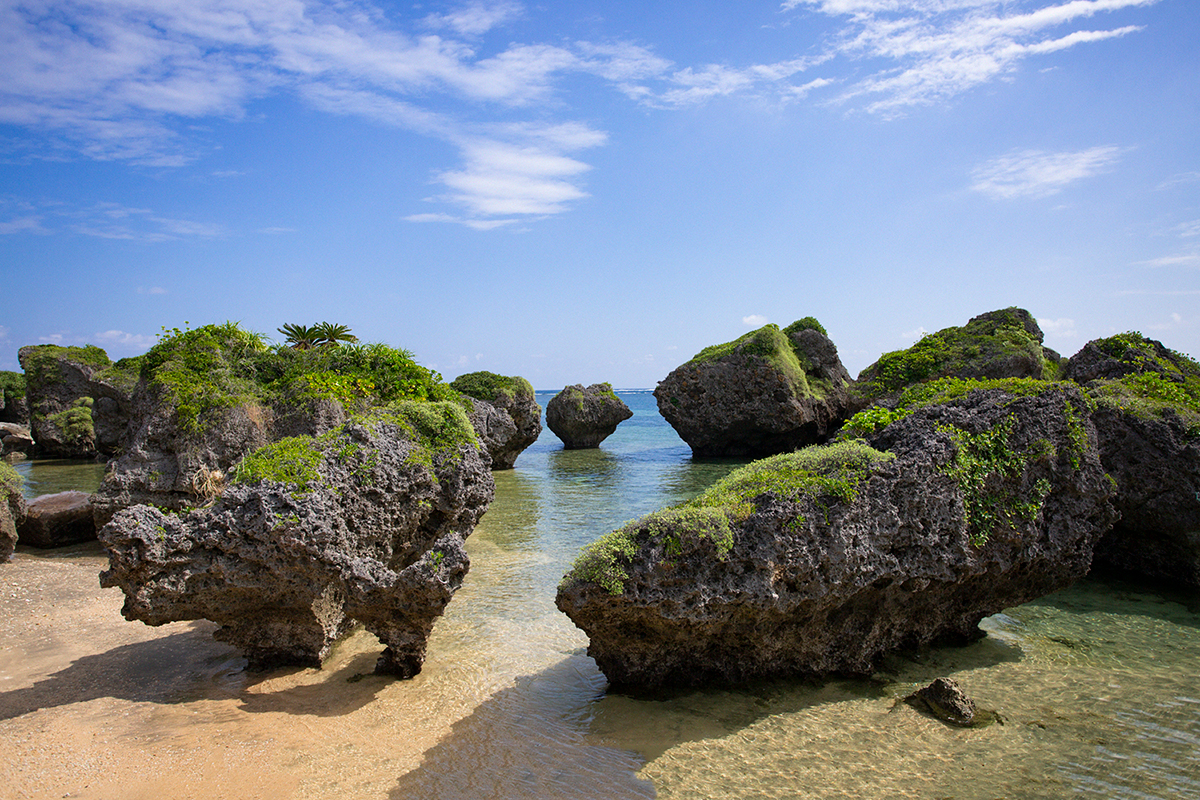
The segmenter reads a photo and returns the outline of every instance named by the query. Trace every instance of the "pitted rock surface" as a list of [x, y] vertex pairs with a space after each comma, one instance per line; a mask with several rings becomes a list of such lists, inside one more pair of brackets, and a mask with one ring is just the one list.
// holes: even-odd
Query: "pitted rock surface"
[[[632, 552], [615, 556], [628, 577], [617, 595], [591, 580], [564, 578], [556, 604], [591, 638], [588, 651], [613, 684], [639, 686], [687, 685], [739, 682], [773, 675], [869, 674], [882, 654], [939, 640], [968, 640], [982, 635], [977, 626], [982, 618], [1069, 585], [1088, 572], [1095, 542], [1116, 516], [1109, 501], [1113, 490], [1101, 466], [1082, 394], [1069, 386], [1050, 385], [1041, 396], [1017, 397], [1000, 390], [978, 391], [944, 405], [922, 409], [884, 429], [872, 444], [896, 457], [872, 467], [850, 501], [836, 495], [792, 496], [767, 489], [753, 500], [753, 512], [740, 521], [732, 516], [733, 547], [723, 555], [713, 541], [683, 527], [639, 530]], [[988, 473], [981, 487], [984, 508], [1007, 510], [981, 546], [978, 521], [967, 520], [968, 496], [948, 471], [964, 434], [983, 435], [998, 428], [1008, 431], [1003, 447], [1028, 456], [1016, 472]], [[1033, 511], [1019, 503], [1041, 496]]]
[[333, 642], [357, 620], [386, 644], [375, 671], [407, 677], [419, 671], [432, 625], [459, 586], [470, 565], [463, 544], [494, 496], [494, 485], [485, 458], [475, 446], [465, 445], [423, 463], [420, 447], [397, 424], [350, 421], [322, 440], [325, 449], [316, 480], [306, 487], [273, 481], [230, 485], [212, 506], [177, 515], [142, 505], [119, 511], [99, 534], [110, 556], [110, 568], [100, 576], [103, 587], [119, 586], [125, 594], [124, 616], [153, 625], [204, 617], [221, 625], [215, 636], [240, 648], [254, 668], [290, 664], [319, 665]]
[[546, 424], [568, 449], [583, 449], [599, 447], [603, 440], [613, 433], [621, 422], [632, 417], [633, 413], [623, 401], [615, 395], [610, 384], [602, 383], [584, 387], [580, 383], [566, 387], [548, 402], [546, 410]]

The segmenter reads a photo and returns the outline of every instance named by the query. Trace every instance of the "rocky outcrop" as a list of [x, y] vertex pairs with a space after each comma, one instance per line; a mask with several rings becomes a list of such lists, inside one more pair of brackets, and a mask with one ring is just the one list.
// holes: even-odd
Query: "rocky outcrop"
[[942, 640], [965, 640], [981, 636], [977, 623], [986, 616], [1069, 585], [1088, 571], [1095, 542], [1116, 516], [1108, 500], [1113, 490], [1100, 464], [1083, 394], [1066, 384], [1044, 384], [1040, 392], [1018, 396], [998, 389], [978, 390], [943, 404], [921, 408], [877, 433], [871, 447], [860, 441], [840, 442], [767, 458], [735, 472], [686, 505], [653, 514], [606, 536], [584, 551], [558, 589], [557, 604], [590, 638], [589, 653], [614, 685], [654, 686], [746, 681], [755, 677], [806, 674], [867, 674], [886, 651]]
[[1092, 418], [1097, 430], [1102, 463], [1118, 488], [1114, 503], [1121, 517], [1096, 547], [1097, 566], [1168, 582], [1200, 587], [1200, 364], [1139, 334], [1129, 333], [1090, 342], [1069, 361], [1064, 374], [1086, 385], [1098, 406]]
[[615, 393], [609, 383], [592, 384], [586, 388], [579, 384], [566, 387], [548, 402], [546, 410], [546, 424], [568, 449], [597, 448], [604, 439], [613, 433], [621, 422], [632, 417], [633, 413]]
[[[181, 424], [176, 402], [160, 387], [142, 380], [134, 394], [134, 422], [126, 449], [110, 464], [103, 483], [92, 499], [96, 527], [101, 528], [121, 509], [140, 504], [147, 504], [173, 510], [192, 508], [213, 498], [213, 480], [220, 482], [245, 455], [272, 440], [273, 411], [251, 400], [209, 412], [200, 431]], [[301, 433], [304, 426], [297, 422], [290, 429]]]
[[17, 472], [7, 463], [0, 462], [0, 563], [6, 562], [11, 557], [18, 539], [17, 526], [23, 521], [26, 511], [26, 504], [21, 491], [22, 480]]
[[89, 494], [81, 491], [65, 491], [58, 493], [40, 496], [28, 501], [25, 519], [18, 527], [19, 538], [22, 544], [45, 549], [61, 547], [71, 544], [96, 539], [96, 529], [93, 519]]
[[109, 553], [110, 568], [100, 576], [103, 587], [119, 586], [125, 594], [124, 616], [153, 625], [203, 617], [220, 624], [215, 637], [239, 647], [254, 668], [288, 664], [319, 665], [333, 642], [355, 622], [361, 623], [386, 645], [375, 671], [407, 677], [420, 671], [429, 632], [470, 566], [463, 544], [492, 499], [495, 485], [463, 410], [455, 403], [410, 403], [355, 418], [325, 436], [287, 438], [253, 452], [240, 466], [234, 480], [211, 506], [181, 514], [167, 514], [147, 505], [119, 511], [98, 535]]
[[1053, 379], [1061, 367], [1062, 358], [1057, 352], [1043, 346], [1044, 335], [1033, 316], [1025, 309], [1012, 307], [975, 316], [964, 326], [946, 328], [925, 336], [910, 348], [885, 354], [859, 374], [855, 387], [859, 405], [863, 407], [915, 384], [941, 377], [988, 380], [1006, 378]]
[[850, 379], [834, 346], [816, 320], [807, 317], [782, 330], [770, 324], [733, 342], [708, 348], [669, 374], [654, 391], [660, 412], [697, 456], [760, 456], [790, 451], [798, 447], [827, 440], [851, 412]]
[[469, 416], [475, 430], [490, 456], [493, 470], [512, 469], [520, 453], [536, 441], [542, 430], [541, 409], [536, 400], [533, 388], [525, 378], [498, 375], [490, 372], [482, 371], [460, 376], [450, 383], [451, 388], [471, 398], [473, 409]]
[[29, 417], [28, 404], [25, 396], [26, 388], [25, 377], [20, 373], [9, 371], [0, 371], [0, 422], [14, 424], [25, 427], [29, 427]]
[[26, 396], [30, 411], [30, 427], [40, 455], [67, 458], [88, 458], [115, 453], [121, 445], [132, 410], [130, 393], [136, 376], [132, 367], [126, 369], [112, 363], [102, 349], [93, 346], [79, 347], [59, 347], [52, 344], [21, 347], [18, 356], [26, 378]]

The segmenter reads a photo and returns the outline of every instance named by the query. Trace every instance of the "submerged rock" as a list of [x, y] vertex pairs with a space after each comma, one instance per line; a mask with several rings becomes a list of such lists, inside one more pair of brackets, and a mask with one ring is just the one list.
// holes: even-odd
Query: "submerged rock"
[[81, 491], [65, 491], [37, 497], [27, 503], [26, 517], [18, 530], [21, 543], [27, 545], [45, 549], [61, 547], [72, 544], [96, 539], [96, 529], [93, 519], [89, 494]]
[[1118, 488], [1114, 503], [1121, 517], [1095, 548], [1097, 566], [1200, 588], [1200, 363], [1133, 332], [1090, 342], [1068, 362], [1064, 375], [1085, 384], [1098, 407], [1091, 418], [1097, 429], [1101, 461]]
[[710, 347], [670, 373], [654, 391], [660, 412], [697, 456], [760, 456], [790, 451], [798, 447], [827, 440], [850, 413], [850, 376], [840, 361], [837, 350], [816, 320], [808, 317], [781, 330], [772, 323], [733, 342]]
[[568, 449], [598, 448], [602, 441], [614, 432], [621, 422], [632, 417], [633, 413], [615, 393], [609, 383], [602, 383], [584, 387], [580, 384], [566, 387], [548, 402], [546, 410], [546, 424]]
[[98, 535], [110, 555], [110, 568], [101, 575], [101, 586], [119, 586], [125, 594], [124, 617], [154, 625], [203, 617], [221, 625], [214, 636], [239, 648], [255, 668], [289, 664], [318, 666], [335, 640], [358, 621], [386, 644], [375, 671], [409, 678], [420, 670], [430, 629], [466, 575], [469, 563], [463, 544], [493, 497], [495, 484], [462, 408], [452, 403], [406, 403], [354, 418], [323, 436], [285, 439], [254, 452], [241, 465], [235, 480], [211, 506], [173, 515], [145, 505], [121, 510]]
[[840, 442], [765, 459], [738, 470], [693, 501], [637, 520], [586, 548], [559, 587], [556, 604], [591, 638], [588, 651], [614, 685], [689, 685], [801, 674], [869, 674], [884, 652], [941, 640], [968, 640], [982, 635], [977, 626], [981, 618], [1069, 585], [1088, 571], [1095, 541], [1116, 517], [1108, 501], [1113, 489], [1101, 468], [1083, 394], [1068, 384], [1040, 384], [1024, 396], [989, 388], [915, 411], [877, 433], [870, 446], [861, 441]]
[[473, 426], [490, 456], [493, 470], [511, 469], [521, 452], [536, 441], [542, 430], [541, 409], [536, 400], [533, 388], [525, 378], [498, 375], [490, 372], [482, 371], [458, 376], [449, 387], [473, 399], [473, 409], [469, 416]]
[[931, 684], [916, 691], [905, 698], [905, 702], [945, 722], [960, 727], [979, 727], [995, 721], [999, 718], [994, 712], [977, 709], [975, 702], [970, 698], [955, 680], [947, 678], [937, 678]]

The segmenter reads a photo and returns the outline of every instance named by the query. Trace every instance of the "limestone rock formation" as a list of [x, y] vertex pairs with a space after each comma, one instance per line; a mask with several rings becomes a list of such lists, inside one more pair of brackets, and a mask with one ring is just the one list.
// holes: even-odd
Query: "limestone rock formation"
[[632, 417], [633, 413], [615, 393], [609, 383], [592, 384], [585, 389], [580, 383], [566, 387], [548, 402], [546, 410], [546, 424], [568, 449], [582, 449], [599, 447], [602, 441], [614, 432], [621, 422]]
[[25, 520], [17, 527], [21, 544], [47, 549], [96, 539], [96, 532], [89, 495], [81, 491], [66, 491], [40, 496], [28, 501]]
[[18, 536], [17, 527], [24, 520], [26, 505], [21, 490], [22, 481], [20, 476], [8, 463], [0, 462], [0, 563], [6, 562], [14, 551]]
[[915, 411], [878, 432], [869, 446], [858, 440], [808, 448], [756, 462], [733, 473], [691, 502], [635, 521], [586, 548], [559, 587], [556, 604], [590, 637], [589, 653], [614, 685], [691, 685], [800, 674], [869, 673], [884, 652], [939, 640], [966, 640], [982, 635], [976, 624], [986, 616], [1069, 585], [1089, 570], [1095, 541], [1116, 516], [1109, 502], [1112, 488], [1099, 461], [1085, 397], [1071, 385], [1041, 384], [1038, 391], [1020, 395], [985, 388]]
[[925, 336], [910, 348], [885, 354], [858, 375], [856, 386], [860, 407], [919, 383], [941, 377], [977, 379], [1023, 378], [1053, 379], [1061, 366], [1062, 358], [1057, 352], [1043, 346], [1044, 335], [1033, 316], [1025, 309], [1011, 307], [974, 316], [965, 326], [947, 328]]
[[1098, 434], [1102, 464], [1117, 485], [1115, 504], [1121, 518], [1096, 547], [1096, 565], [1156, 579], [1200, 588], [1200, 363], [1133, 332], [1090, 342], [1068, 362], [1064, 375], [1086, 385], [1098, 406], [1092, 417]]
[[0, 457], [13, 453], [19, 453], [27, 456], [32, 454], [34, 447], [34, 443], [31, 432], [28, 426], [0, 421]]
[[110, 568], [100, 576], [103, 587], [119, 586], [125, 594], [124, 616], [153, 625], [202, 617], [220, 624], [215, 637], [239, 647], [254, 668], [288, 664], [319, 665], [333, 642], [357, 620], [386, 644], [375, 671], [409, 677], [420, 670], [429, 632], [470, 566], [463, 544], [492, 499], [495, 485], [464, 411], [455, 403], [414, 402], [357, 416], [324, 436], [283, 439], [250, 454], [214, 504], [177, 515], [142, 505], [119, 511], [98, 535], [110, 555]]
[[25, 372], [27, 399], [30, 411], [30, 427], [40, 455], [69, 458], [91, 458], [100, 455], [112, 455], [121, 446], [132, 411], [131, 393], [136, 377], [136, 368], [121, 362], [113, 364], [102, 349], [93, 346], [79, 347], [59, 347], [52, 344], [21, 347], [18, 353], [20, 363]]
[[536, 400], [533, 388], [525, 378], [498, 375], [490, 372], [482, 371], [460, 376], [450, 383], [451, 388], [473, 399], [473, 409], [469, 416], [476, 431], [490, 456], [493, 470], [512, 469], [519, 454], [536, 441], [542, 430], [541, 409]]
[[660, 412], [697, 456], [761, 456], [790, 451], [798, 447], [827, 440], [851, 412], [850, 379], [833, 345], [817, 321], [808, 317], [781, 330], [771, 324], [727, 344], [710, 347], [670, 373], [654, 391]]

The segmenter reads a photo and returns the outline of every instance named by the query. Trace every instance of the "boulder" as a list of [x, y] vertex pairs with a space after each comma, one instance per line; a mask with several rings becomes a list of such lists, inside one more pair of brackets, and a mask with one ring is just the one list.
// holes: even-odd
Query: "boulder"
[[855, 388], [859, 407], [864, 407], [913, 385], [941, 377], [970, 379], [1032, 378], [1042, 380], [1055, 378], [1062, 365], [1062, 356], [1042, 344], [1044, 336], [1033, 316], [1025, 309], [1011, 307], [974, 316], [965, 326], [946, 328], [925, 336], [914, 345], [904, 350], [886, 353], [859, 374]]
[[214, 636], [239, 648], [256, 669], [288, 664], [319, 666], [334, 641], [358, 621], [386, 644], [375, 671], [409, 678], [421, 669], [428, 633], [468, 571], [469, 562], [463, 544], [494, 496], [492, 476], [464, 412], [456, 403], [411, 402], [357, 416], [323, 436], [286, 438], [249, 454], [213, 505], [174, 515], [141, 504], [118, 512], [98, 534], [111, 559], [109, 569], [101, 574], [101, 586], [119, 586], [125, 594], [124, 617], [154, 625], [203, 617], [220, 625]]
[[546, 425], [564, 444], [567, 449], [583, 449], [599, 447], [602, 441], [614, 432], [621, 422], [632, 417], [633, 413], [615, 393], [609, 383], [592, 384], [586, 388], [579, 384], [566, 387], [548, 402], [546, 410]]
[[23, 520], [26, 512], [26, 503], [21, 492], [22, 480], [19, 474], [8, 463], [0, 462], [0, 563], [8, 561], [14, 551], [18, 536], [17, 528]]
[[80, 491], [66, 491], [40, 496], [28, 501], [25, 519], [18, 529], [21, 544], [45, 549], [54, 548], [96, 539], [96, 529], [92, 515], [92, 509], [88, 493]]
[[541, 409], [536, 400], [533, 388], [525, 378], [498, 375], [490, 372], [482, 371], [460, 376], [450, 383], [451, 388], [471, 398], [473, 409], [469, 416], [473, 426], [490, 456], [493, 470], [512, 469], [519, 454], [536, 441], [542, 430]]
[[1100, 567], [1200, 589], [1200, 363], [1136, 333], [1128, 333], [1089, 342], [1068, 363], [1064, 375], [1085, 384], [1097, 407], [1091, 418], [1097, 430], [1101, 461], [1118, 488], [1114, 503], [1121, 517], [1096, 547], [1096, 564]]
[[36, 345], [19, 348], [18, 356], [26, 378], [26, 396], [30, 411], [30, 427], [40, 455], [67, 458], [92, 458], [98, 455], [111, 455], [120, 449], [132, 411], [131, 392], [136, 379], [136, 361], [112, 363], [105, 352], [97, 347], [61, 347], [54, 345]]
[[14, 423], [0, 422], [0, 456], [5, 456], [11, 453], [18, 453], [29, 456], [34, 450], [34, 441], [29, 427]]
[[781, 330], [772, 323], [733, 342], [706, 348], [689, 362], [673, 370], [654, 390], [660, 412], [697, 456], [761, 456], [790, 451], [798, 447], [827, 440], [851, 412], [850, 380], [835, 347], [817, 321], [808, 317]]
[[1067, 586], [1088, 572], [1095, 542], [1116, 516], [1109, 502], [1113, 489], [1101, 466], [1083, 394], [1070, 384], [1041, 384], [1040, 391], [1019, 395], [987, 388], [917, 410], [879, 431], [869, 445], [861, 439], [817, 446], [759, 461], [733, 473], [685, 505], [652, 514], [598, 540], [580, 555], [558, 589], [557, 604], [590, 638], [589, 653], [615, 685], [655, 686], [737, 682], [777, 675], [869, 674], [883, 653], [937, 641], [963, 641], [982, 636], [977, 623], [986, 616]]

